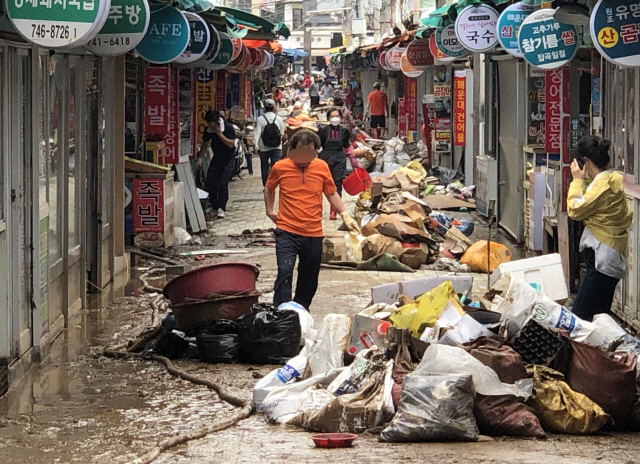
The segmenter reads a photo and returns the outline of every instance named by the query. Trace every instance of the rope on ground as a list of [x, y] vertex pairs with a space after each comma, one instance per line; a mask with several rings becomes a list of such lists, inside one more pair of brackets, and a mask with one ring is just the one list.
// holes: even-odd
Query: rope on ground
[[[162, 363], [170, 374], [198, 385], [204, 386], [216, 392], [220, 399], [235, 406], [243, 408], [227, 418], [211, 425], [182, 434], [176, 435], [162, 439], [149, 451], [128, 464], [149, 464], [164, 452], [173, 447], [193, 440], [202, 438], [209, 434], [229, 428], [251, 415], [254, 409], [252, 401], [243, 399], [232, 394], [219, 384], [188, 373], [175, 367], [168, 358], [152, 354], [149, 358]], [[118, 358], [142, 358], [141, 354], [118, 351], [109, 348], [102, 353], [107, 357]]]

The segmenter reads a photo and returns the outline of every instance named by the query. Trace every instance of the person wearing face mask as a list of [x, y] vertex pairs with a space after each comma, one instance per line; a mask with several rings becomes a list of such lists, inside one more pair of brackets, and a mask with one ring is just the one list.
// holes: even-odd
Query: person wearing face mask
[[351, 112], [347, 106], [345, 106], [345, 101], [340, 97], [334, 98], [334, 103], [335, 107], [339, 108], [341, 112], [341, 125], [346, 128], [351, 133], [355, 127], [355, 120]]
[[[631, 225], [633, 213], [625, 194], [622, 175], [608, 168], [610, 162], [609, 149], [611, 144], [609, 140], [593, 136], [582, 137], [578, 144], [577, 155], [571, 165], [573, 180], [569, 187], [567, 198], [567, 211], [570, 218], [576, 221], [583, 221], [585, 228], [580, 243], [580, 251], [584, 252], [587, 269], [586, 275], [574, 302], [573, 311], [580, 318], [591, 321], [596, 314], [610, 312], [617, 283], [626, 275], [627, 265], [628, 229]], [[587, 187], [584, 178], [592, 179]]]
[[[299, 260], [297, 285], [294, 300], [308, 310], [318, 287], [318, 279], [321, 263], [323, 235], [322, 219], [323, 215], [323, 195], [327, 198], [332, 208], [340, 214], [349, 230], [356, 233], [360, 231], [357, 223], [345, 209], [326, 163], [318, 159], [316, 154], [321, 145], [319, 137], [309, 130], [301, 130], [291, 137], [289, 157], [275, 163], [266, 183], [264, 194], [266, 214], [276, 225], [275, 235], [278, 272], [274, 288], [274, 306], [278, 307], [283, 303], [292, 301], [292, 282], [296, 260]], [[278, 188], [279, 203], [277, 215], [274, 211], [275, 196]]]
[[[342, 183], [347, 171], [346, 159], [352, 152], [350, 141], [350, 132], [340, 125], [341, 121], [341, 111], [336, 108], [330, 108], [327, 113], [327, 118], [330, 124], [320, 128], [318, 132], [321, 141], [322, 151], [319, 156], [320, 159], [326, 162], [329, 168], [339, 196], [342, 196]], [[330, 220], [336, 220], [336, 211], [332, 208], [330, 212]], [[355, 154], [351, 160], [353, 168], [357, 167], [357, 160], [354, 165]]]

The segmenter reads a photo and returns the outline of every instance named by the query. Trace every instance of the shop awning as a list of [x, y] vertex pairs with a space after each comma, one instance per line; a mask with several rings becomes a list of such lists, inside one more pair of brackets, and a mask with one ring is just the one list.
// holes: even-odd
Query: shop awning
[[290, 36], [290, 32], [287, 27], [283, 24], [276, 25], [258, 16], [246, 11], [238, 9], [218, 6], [215, 9], [223, 12], [225, 16], [231, 15], [230, 21], [231, 20], [240, 26], [244, 26], [253, 29], [280, 35], [286, 39]]
[[308, 56], [308, 54], [304, 51], [296, 49], [290, 49], [284, 48], [282, 51], [282, 55], [291, 57], [294, 61], [300, 58], [304, 58]]
[[[424, 29], [436, 28], [441, 27], [443, 18], [440, 16], [432, 17], [434, 16], [429, 16], [429, 17], [421, 19], [421, 21], [422, 25], [426, 27]], [[421, 28], [420, 27], [419, 32], [423, 29]]]

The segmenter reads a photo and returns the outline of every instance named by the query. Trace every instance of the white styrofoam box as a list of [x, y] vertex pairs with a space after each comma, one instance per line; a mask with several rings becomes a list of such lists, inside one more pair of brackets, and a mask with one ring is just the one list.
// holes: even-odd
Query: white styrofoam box
[[500, 264], [491, 276], [490, 283], [492, 286], [502, 275], [507, 273], [528, 283], [535, 283], [539, 284], [541, 288], [541, 292], [551, 299], [557, 302], [562, 302], [568, 298], [568, 292], [562, 265], [560, 254], [556, 253]]
[[454, 289], [459, 294], [463, 294], [472, 288], [473, 280], [472, 276], [444, 276], [442, 277], [431, 277], [393, 283], [372, 287], [371, 290], [373, 304], [381, 303], [392, 304], [396, 303], [401, 295], [405, 295], [413, 299], [437, 287], [446, 281], [451, 281]]

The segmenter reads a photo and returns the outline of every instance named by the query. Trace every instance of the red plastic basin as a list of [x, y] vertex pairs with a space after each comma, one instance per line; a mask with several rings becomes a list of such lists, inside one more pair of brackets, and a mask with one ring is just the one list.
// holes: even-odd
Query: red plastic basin
[[362, 168], [358, 167], [348, 176], [343, 180], [343, 188], [348, 194], [353, 196], [361, 193], [372, 186], [372, 180], [367, 171]]
[[214, 264], [189, 271], [175, 278], [166, 284], [163, 290], [164, 296], [174, 304], [181, 304], [188, 300], [205, 300], [210, 299], [216, 295], [236, 295], [246, 292], [254, 292], [256, 288], [256, 281], [260, 271], [254, 264], [232, 262]]
[[315, 434], [311, 434], [310, 437], [318, 448], [342, 448], [351, 447], [354, 441], [358, 436], [354, 434], [344, 433], [319, 433]]

